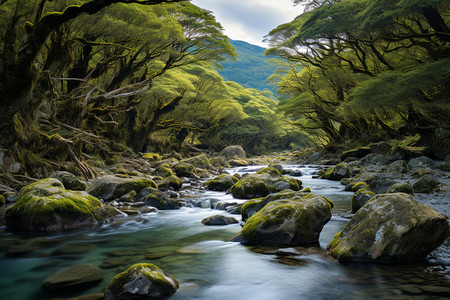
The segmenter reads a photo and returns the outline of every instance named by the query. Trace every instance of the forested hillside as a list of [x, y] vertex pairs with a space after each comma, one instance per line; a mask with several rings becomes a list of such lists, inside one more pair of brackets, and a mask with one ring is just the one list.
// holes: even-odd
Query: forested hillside
[[268, 38], [272, 46], [266, 53], [279, 56], [283, 67], [272, 79], [278, 83], [278, 93], [283, 97], [279, 108], [295, 120], [299, 127], [310, 132], [326, 144], [340, 145], [345, 144], [362, 145], [382, 140], [410, 138], [412, 146], [426, 147], [428, 154], [442, 159], [448, 152], [450, 145], [450, 107], [449, 103], [450, 73], [450, 59], [449, 2], [441, 0], [410, 1], [398, 0], [362, 1], [358, 0], [334, 1], [319, 1], [297, 0], [293, 2], [306, 5], [306, 12], [289, 23], [281, 25], [270, 33]]
[[234, 47], [238, 55], [235, 60], [227, 60], [222, 63], [223, 70], [218, 70], [225, 80], [234, 81], [245, 87], [258, 89], [260, 91], [268, 90], [275, 94], [276, 94], [275, 85], [267, 80], [275, 71], [275, 66], [269, 62], [270, 58], [264, 55], [266, 49], [258, 46], [247, 43], [243, 41], [230, 40], [231, 45]]

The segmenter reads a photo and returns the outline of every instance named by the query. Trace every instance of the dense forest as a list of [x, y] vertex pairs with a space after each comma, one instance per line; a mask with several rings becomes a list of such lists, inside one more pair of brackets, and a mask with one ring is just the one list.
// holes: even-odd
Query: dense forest
[[[277, 88], [277, 101], [270, 91], [257, 90], [248, 77], [239, 82], [225, 81], [220, 74], [221, 64], [237, 57], [233, 45], [239, 49], [247, 48], [238, 60], [245, 64], [252, 47], [228, 40], [212, 13], [185, 1], [97, 1], [37, 1], [5, 0], [0, 3], [1, 18], [0, 57], [0, 126], [2, 155], [7, 162], [3, 170], [40, 178], [54, 170], [69, 169], [86, 177], [93, 176], [89, 164], [99, 160], [114, 164], [121, 157], [131, 157], [140, 152], [168, 153], [172, 151], [187, 154], [192, 150], [218, 151], [227, 145], [240, 144], [250, 153], [256, 154], [271, 150], [279, 150], [316, 145], [335, 149], [353, 147], [385, 140], [408, 140], [408, 145], [426, 148], [429, 155], [442, 159], [448, 152], [450, 111], [448, 103], [450, 70], [448, 16], [448, 1], [437, 0], [417, 1], [292, 1], [306, 6], [305, 12], [290, 22], [274, 29], [265, 37], [272, 47], [265, 52], [277, 66], [270, 80]], [[261, 58], [265, 65], [263, 75], [271, 67]]]
[[14, 167], [4, 166], [16, 171], [28, 176], [41, 177], [56, 169], [70, 169], [87, 177], [93, 176], [89, 164], [99, 160], [109, 163], [117, 162], [121, 156], [130, 157], [139, 152], [182, 152], [187, 148], [218, 150], [229, 144], [241, 144], [251, 153], [272, 149], [284, 149], [292, 145], [305, 145], [309, 141], [287, 119], [275, 111], [276, 101], [270, 98], [271, 93], [245, 88], [234, 82], [226, 82], [214, 69], [223, 61], [237, 56], [234, 49], [211, 13], [185, 1], [34, 1], [9, 0], [1, 2], [1, 25], [0, 91], [2, 98], [0, 113], [1, 146]]

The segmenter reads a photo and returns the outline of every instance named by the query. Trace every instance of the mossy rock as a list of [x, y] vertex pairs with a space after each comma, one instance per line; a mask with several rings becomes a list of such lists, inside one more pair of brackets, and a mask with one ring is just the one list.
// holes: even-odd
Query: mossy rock
[[331, 218], [331, 205], [319, 195], [315, 195], [298, 199], [286, 199], [274, 201], [267, 204], [258, 212], [250, 217], [246, 222], [241, 232], [243, 244], [255, 245], [282, 246], [293, 246], [310, 244], [318, 241], [320, 233], [323, 227]]
[[171, 176], [175, 175], [174, 174], [172, 170], [169, 166], [168, 164], [163, 164], [159, 166], [152, 172], [152, 175], [157, 176], [161, 176], [159, 177], [165, 178]]
[[351, 187], [351, 191], [356, 192], [361, 189], [366, 189], [368, 188], [368, 184], [364, 182], [358, 182], [354, 184]]
[[248, 166], [249, 164], [249, 162], [245, 160], [241, 159], [232, 159], [227, 162], [230, 166], [235, 167]]
[[412, 185], [410, 183], [406, 182], [400, 182], [402, 183], [397, 183], [392, 186], [388, 191], [388, 193], [404, 193], [412, 195], [414, 194], [414, 189]]
[[273, 177], [268, 174], [252, 174], [245, 176], [229, 189], [229, 190], [235, 198], [246, 199], [250, 199], [255, 198], [264, 197], [271, 193], [274, 193], [289, 189], [295, 191], [299, 191], [302, 187], [302, 182], [295, 178], [279, 176], [281, 177]]
[[263, 198], [253, 199], [245, 203], [241, 208], [241, 212], [242, 220], [246, 220], [253, 215], [259, 211], [269, 203], [281, 200], [302, 200], [305, 198], [309, 198], [320, 197], [330, 205], [330, 209], [334, 207], [334, 203], [326, 197], [308, 192], [288, 190], [284, 190], [279, 192], [271, 194]]
[[54, 178], [49, 178], [40, 180], [23, 188], [19, 194], [17, 202], [12, 206], [6, 210], [6, 215], [5, 219], [6, 225], [9, 230], [42, 232], [51, 232], [75, 229], [109, 221], [115, 217], [115, 211], [112, 207], [105, 206], [96, 198], [81, 192], [66, 190], [61, 182]]
[[410, 170], [414, 170], [418, 168], [431, 168], [435, 167], [435, 162], [431, 159], [430, 158], [425, 156], [421, 156], [421, 157], [414, 158], [409, 161], [407, 165], [409, 171]]
[[136, 198], [137, 194], [137, 192], [133, 190], [126, 194], [121, 196], [120, 199], [120, 201], [125, 202], [134, 202]]
[[328, 168], [322, 176], [321, 174], [321, 178], [324, 179], [339, 181], [343, 179], [344, 178], [348, 178], [352, 176], [352, 172], [350, 167], [349, 167], [348, 163], [344, 162], [342, 162], [333, 167]]
[[211, 165], [215, 168], [226, 167], [227, 165], [227, 164], [226, 160], [222, 157], [214, 157], [210, 159], [210, 161]]
[[407, 164], [405, 160], [396, 160], [388, 165], [386, 171], [387, 172], [393, 174], [399, 174], [406, 173], [407, 171]]
[[366, 189], [358, 189], [360, 190], [356, 191], [352, 197], [351, 203], [352, 205], [352, 213], [354, 213], [358, 211], [363, 205], [376, 195], [375, 193]]
[[197, 168], [208, 169], [212, 169], [212, 166], [208, 157], [206, 154], [202, 154], [189, 158], [181, 160], [182, 163], [185, 163], [190, 164]]
[[148, 178], [144, 177], [119, 177], [111, 175], [107, 175], [98, 178], [93, 181], [91, 185], [87, 190], [88, 193], [92, 195], [105, 200], [106, 201], [110, 201], [120, 197], [134, 190], [138, 193], [144, 188], [148, 187], [152, 187], [157, 188], [156, 183], [152, 180]]
[[142, 156], [142, 158], [150, 162], [154, 162], [163, 160], [161, 155], [156, 153], [148, 152], [149, 153], [144, 153]]
[[257, 170], [257, 174], [267, 174], [273, 177], [277, 178], [282, 176], [281, 172], [276, 168], [272, 167], [267, 167], [265, 168], [258, 171]]
[[6, 200], [4, 196], [2, 195], [0, 195], [0, 205], [2, 206], [6, 204]]
[[180, 201], [176, 199], [172, 199], [170, 198], [165, 194], [161, 192], [156, 189], [146, 189], [145, 196], [143, 196], [142, 200], [145, 204], [149, 206], [154, 207], [160, 210], [167, 210], [178, 209], [182, 206]]
[[219, 191], [226, 191], [232, 187], [233, 185], [239, 181], [239, 179], [235, 177], [230, 175], [223, 174], [218, 176], [217, 177], [206, 182], [205, 185], [206, 185], [208, 190]]
[[420, 178], [426, 175], [436, 176], [436, 172], [433, 170], [428, 168], [420, 167], [416, 169], [411, 173], [412, 177], [416, 178]]
[[159, 299], [169, 297], [177, 291], [179, 287], [178, 281], [172, 276], [153, 264], [143, 263], [133, 265], [126, 271], [121, 273], [114, 277], [108, 286], [105, 291], [105, 300], [128, 299]]
[[175, 165], [174, 164], [173, 170], [175, 171], [176, 175], [180, 177], [199, 178], [199, 177], [194, 166], [191, 164], [183, 162], [180, 162]]
[[377, 195], [365, 204], [353, 217], [343, 230], [337, 234], [327, 248], [330, 254], [341, 262], [349, 262], [358, 261], [388, 263], [399, 263], [422, 260], [432, 251], [439, 246], [448, 238], [450, 231], [448, 220], [441, 214], [429, 206], [416, 201], [413, 196], [402, 193]]
[[157, 181], [158, 190], [159, 189], [163, 191], [164, 191], [168, 190], [172, 188], [173, 190], [178, 191], [181, 189], [183, 182], [181, 179], [174, 175], [168, 177], [161, 179], [163, 180]]
[[88, 187], [86, 183], [82, 181], [74, 175], [68, 172], [64, 171], [58, 171], [50, 175], [51, 178], [55, 178], [62, 182], [65, 188], [71, 190], [84, 190]]
[[225, 160], [234, 159], [245, 159], [246, 157], [246, 153], [242, 146], [238, 145], [230, 145], [232, 146], [228, 146], [223, 149], [220, 154]]
[[428, 193], [428, 194], [432, 193], [439, 187], [440, 183], [437, 179], [430, 175], [425, 175], [418, 180], [413, 184], [414, 192], [419, 193]]

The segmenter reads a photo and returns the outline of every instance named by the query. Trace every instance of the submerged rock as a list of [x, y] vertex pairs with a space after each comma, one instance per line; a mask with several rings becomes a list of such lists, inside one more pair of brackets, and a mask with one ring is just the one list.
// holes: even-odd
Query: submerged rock
[[76, 266], [73, 266], [62, 270], [46, 278], [43, 282], [43, 288], [50, 290], [72, 290], [76, 289], [78, 291], [84, 288], [87, 288], [98, 283], [103, 279], [103, 275], [101, 270], [97, 266], [91, 265], [80, 265]]
[[240, 222], [236, 219], [232, 217], [229, 217], [221, 215], [216, 215], [205, 218], [200, 222], [205, 225], [226, 225], [239, 223]]
[[237, 182], [239, 181], [239, 179], [235, 177], [230, 175], [223, 174], [218, 176], [217, 177], [206, 182], [207, 189], [209, 190], [218, 191], [226, 191], [230, 188]]
[[[331, 209], [332, 205], [328, 199], [319, 195], [311, 194], [301, 195], [298, 193], [287, 199], [282, 197], [288, 197], [287, 192], [283, 195], [278, 195], [281, 199], [274, 198], [260, 210], [249, 218], [245, 224], [241, 232], [243, 244], [260, 245], [270, 245], [287, 246], [302, 245], [317, 242], [321, 231], [323, 227], [331, 218]], [[271, 199], [264, 199], [268, 201]]]
[[93, 181], [91, 185], [87, 190], [88, 193], [99, 198], [103, 199], [107, 201], [113, 200], [122, 196], [134, 190], [138, 193], [144, 188], [149, 187], [158, 188], [154, 181], [148, 178], [144, 177], [123, 177], [125, 178], [110, 175], [106, 175], [98, 178]]
[[112, 220], [117, 212], [111, 207], [105, 206], [96, 198], [81, 192], [66, 190], [63, 185], [59, 180], [53, 178], [49, 178], [38, 181], [23, 188], [19, 194], [17, 202], [6, 211], [5, 221], [8, 229], [12, 230], [35, 231], [43, 231], [41, 232], [68, 230], [91, 225]]
[[429, 206], [416, 201], [413, 196], [402, 193], [377, 195], [364, 205], [353, 217], [343, 230], [337, 234], [327, 248], [331, 255], [341, 262], [360, 261], [390, 263], [396, 263], [420, 260], [440, 245], [449, 235], [450, 231], [447, 219], [441, 214]]
[[121, 273], [114, 277], [108, 286], [105, 291], [105, 299], [109, 300], [122, 299], [158, 299], [168, 297], [176, 292], [179, 287], [178, 281], [172, 276], [153, 264], [142, 263], [133, 265], [126, 271]]

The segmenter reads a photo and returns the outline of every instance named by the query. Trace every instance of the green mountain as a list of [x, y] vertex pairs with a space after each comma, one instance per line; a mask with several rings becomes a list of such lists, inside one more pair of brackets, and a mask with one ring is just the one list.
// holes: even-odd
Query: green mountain
[[274, 86], [267, 81], [267, 78], [273, 74], [276, 67], [271, 65], [268, 63], [269, 57], [265, 57], [264, 54], [265, 48], [247, 43], [243, 41], [230, 40], [230, 42], [238, 54], [237, 61], [229, 60], [222, 63], [223, 69], [218, 71], [226, 81], [234, 81], [247, 88], [254, 88], [261, 91], [266, 90], [276, 93]]

